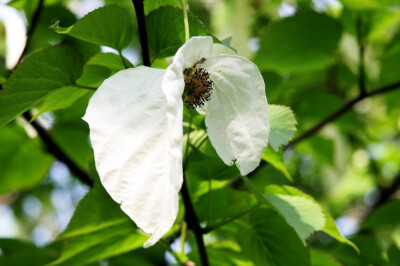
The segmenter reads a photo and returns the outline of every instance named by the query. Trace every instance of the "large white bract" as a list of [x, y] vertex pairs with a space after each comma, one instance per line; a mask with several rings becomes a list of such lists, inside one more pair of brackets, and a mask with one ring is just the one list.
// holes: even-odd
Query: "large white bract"
[[213, 41], [211, 37], [193, 37], [178, 50], [171, 65], [165, 70], [143, 67], [123, 70], [104, 81], [90, 100], [84, 120], [89, 123], [91, 140], [94, 151], [97, 169], [104, 187], [115, 201], [121, 204], [122, 210], [144, 231], [152, 234], [151, 238], [145, 243], [144, 247], [152, 246], [171, 228], [177, 216], [179, 199], [178, 195], [182, 182], [182, 127], [183, 105], [182, 95], [185, 89], [185, 77], [183, 73], [185, 69], [200, 69], [212, 83], [212, 89], [207, 100], [200, 106], [195, 106], [199, 112], [205, 114], [207, 130], [211, 142], [221, 159], [228, 165], [236, 164], [242, 175], [247, 175], [259, 165], [263, 149], [267, 146], [269, 134], [268, 107], [263, 79], [256, 65], [242, 57], [231, 55], [213, 55]]

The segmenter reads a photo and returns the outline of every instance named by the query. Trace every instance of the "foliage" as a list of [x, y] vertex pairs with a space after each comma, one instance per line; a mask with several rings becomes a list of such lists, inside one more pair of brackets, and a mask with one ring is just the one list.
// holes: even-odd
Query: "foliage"
[[[133, 265], [152, 265], [194, 262], [199, 265], [205, 260], [197, 237], [204, 236], [209, 265], [398, 265], [400, 261], [400, 204], [396, 197], [400, 182], [400, 4], [396, 0], [284, 1], [227, 1], [145, 0], [141, 10], [129, 0], [107, 1], [100, 7], [94, 6], [80, 19], [69, 0], [13, 0], [7, 5], [23, 12], [28, 22], [28, 42], [21, 62], [13, 69], [0, 68], [0, 132], [0, 215], [7, 217], [0, 231], [0, 265]], [[191, 36], [212, 36], [217, 49], [247, 57], [256, 63], [265, 81], [270, 125], [269, 147], [264, 150], [260, 166], [246, 177], [241, 177], [237, 168], [224, 165], [209, 141], [203, 116], [192, 110], [184, 109], [184, 169], [190, 198], [196, 219], [190, 219], [190, 207], [182, 194], [179, 214], [174, 226], [157, 245], [148, 249], [141, 247], [148, 238], [119, 207], [104, 190], [97, 176], [86, 123], [81, 120], [93, 92], [109, 77], [121, 70], [141, 65], [146, 46], [153, 67], [166, 68], [174, 54], [185, 41], [184, 15], [181, 2], [188, 6], [189, 32]], [[143, 36], [140, 12], [144, 15], [148, 43]], [[0, 27], [0, 47], [5, 47], [4, 29]], [[94, 187], [84, 183], [87, 177], [94, 181]], [[5, 52], [0, 49], [1, 63], [5, 61]]]

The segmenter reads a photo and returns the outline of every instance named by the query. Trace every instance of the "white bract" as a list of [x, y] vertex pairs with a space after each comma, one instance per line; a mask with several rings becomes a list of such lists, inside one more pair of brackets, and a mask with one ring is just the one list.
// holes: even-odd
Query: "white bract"
[[91, 140], [94, 151], [97, 169], [104, 187], [115, 201], [121, 204], [122, 210], [144, 231], [153, 235], [143, 246], [147, 247], [154, 245], [172, 226], [177, 216], [179, 199], [178, 195], [182, 182], [182, 122], [184, 101], [188, 107], [195, 108], [201, 113], [206, 115], [205, 121], [210, 141], [223, 161], [228, 165], [236, 164], [242, 175], [246, 175], [255, 169], [259, 164], [263, 150], [267, 146], [269, 134], [268, 107], [263, 79], [256, 65], [242, 57], [233, 55], [213, 55], [213, 41], [211, 37], [193, 37], [178, 50], [172, 63], [166, 71], [142, 66], [121, 71], [104, 81], [90, 100], [84, 120], [89, 123]]

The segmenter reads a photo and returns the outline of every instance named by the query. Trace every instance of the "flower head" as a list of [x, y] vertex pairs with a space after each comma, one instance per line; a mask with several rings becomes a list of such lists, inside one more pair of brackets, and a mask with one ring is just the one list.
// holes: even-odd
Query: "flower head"
[[212, 54], [213, 42], [212, 37], [193, 37], [178, 50], [171, 65], [165, 70], [141, 67], [121, 71], [104, 81], [90, 100], [84, 119], [89, 123], [91, 140], [94, 151], [97, 169], [103, 185], [114, 200], [120, 204], [123, 211], [144, 231], [153, 235], [143, 246], [147, 247], [153, 245], [171, 228], [177, 216], [179, 199], [178, 195], [182, 182], [182, 121], [184, 104], [206, 115], [205, 121], [210, 141], [223, 161], [230, 166], [235, 162], [242, 175], [246, 175], [258, 166], [263, 149], [267, 146], [269, 133], [268, 114], [264, 81], [258, 69], [253, 63], [242, 57], [230, 55], [216, 55]]

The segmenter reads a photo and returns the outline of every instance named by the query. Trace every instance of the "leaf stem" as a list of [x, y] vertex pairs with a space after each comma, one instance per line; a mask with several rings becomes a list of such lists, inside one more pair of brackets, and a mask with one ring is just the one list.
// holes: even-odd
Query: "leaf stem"
[[189, 40], [190, 36], [189, 26], [187, 10], [187, 6], [185, 2], [185, 0], [181, 0], [181, 2], [183, 13], [184, 24], [185, 32], [185, 41], [187, 42]]
[[150, 67], [151, 65], [149, 51], [148, 39], [147, 34], [145, 19], [143, 0], [132, 0], [133, 5], [136, 13], [136, 16], [138, 24], [139, 33], [142, 52], [142, 55], [143, 65]]
[[184, 247], [185, 241], [186, 241], [187, 225], [186, 221], [183, 221], [182, 223], [180, 239], [181, 245], [180, 249], [180, 253], [185, 254]]
[[177, 254], [177, 253], [173, 251], [169, 244], [163, 239], [160, 239], [158, 243], [169, 253], [170, 253], [179, 264], [184, 265], [186, 264], [188, 260], [187, 258], [183, 258]]
[[126, 70], [127, 68], [128, 70], [128, 67], [126, 63], [122, 54], [122, 51], [118, 51], [120, 57], [123, 64]]
[[97, 88], [88, 86], [81, 85], [75, 84], [72, 86], [79, 88], [90, 90], [95, 91], [97, 90]]

